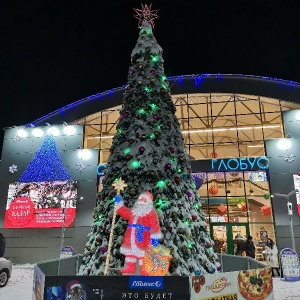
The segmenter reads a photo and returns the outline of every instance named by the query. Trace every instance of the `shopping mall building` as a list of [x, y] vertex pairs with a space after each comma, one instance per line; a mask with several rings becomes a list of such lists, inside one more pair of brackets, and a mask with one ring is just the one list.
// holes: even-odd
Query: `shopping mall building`
[[[300, 183], [300, 83], [257, 76], [209, 74], [181, 76], [169, 78], [172, 96], [177, 109], [176, 114], [179, 120], [187, 151], [192, 159], [192, 168], [197, 188], [202, 200], [202, 206], [207, 216], [208, 229], [215, 242], [215, 251], [234, 254], [234, 240], [236, 236], [252, 235], [257, 249], [256, 258], [262, 261], [266, 235], [276, 241], [280, 250], [286, 247], [292, 248], [295, 241], [296, 250], [300, 251], [300, 240], [299, 211], [297, 207], [298, 192], [294, 192]], [[115, 136], [124, 87], [120, 87], [82, 99], [48, 114], [23, 127], [28, 136], [19, 141], [17, 132], [22, 127], [5, 129], [1, 167], [1, 189], [0, 226], [7, 239], [6, 256], [11, 258], [14, 262], [34, 262], [58, 257], [62, 245], [72, 246], [76, 253], [82, 253], [93, 221], [92, 216], [97, 190], [101, 189], [101, 171], [98, 166], [104, 166], [108, 159], [113, 136]], [[77, 131], [70, 137], [63, 133], [54, 137], [63, 162], [73, 179], [79, 182], [78, 195], [84, 198], [77, 201], [76, 219], [73, 226], [65, 229], [57, 228], [3, 228], [8, 187], [9, 183], [16, 181], [31, 160], [42, 141], [41, 136], [35, 138], [33, 131], [38, 128], [43, 133], [50, 129], [56, 127], [62, 132], [63, 127], [72, 124]], [[91, 156], [80, 168], [77, 154], [82, 153], [83, 149], [89, 149]], [[289, 215], [287, 202], [292, 202], [293, 215]], [[7, 172], [12, 165], [18, 166], [18, 172]], [[283, 197], [291, 192], [288, 197]]]

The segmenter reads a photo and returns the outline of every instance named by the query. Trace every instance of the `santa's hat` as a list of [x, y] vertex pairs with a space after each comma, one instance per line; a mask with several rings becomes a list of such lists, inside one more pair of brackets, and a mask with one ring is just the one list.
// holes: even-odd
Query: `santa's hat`
[[144, 191], [146, 192], [142, 192], [139, 196], [139, 198], [146, 198], [148, 202], [149, 202], [153, 201], [154, 197], [153, 196], [149, 191]]
[[67, 287], [67, 289], [68, 295], [71, 291], [71, 290], [75, 288], [75, 287], [82, 288], [82, 287], [79, 281], [78, 280], [74, 280], [70, 282], [69, 282], [66, 287]]

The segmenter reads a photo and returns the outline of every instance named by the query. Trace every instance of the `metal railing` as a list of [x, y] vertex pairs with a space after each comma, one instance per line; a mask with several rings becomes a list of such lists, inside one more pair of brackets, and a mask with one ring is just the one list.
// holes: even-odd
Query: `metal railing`
[[[65, 276], [73, 276], [78, 274], [79, 270], [83, 257], [84, 256], [80, 254], [66, 258], [60, 258], [52, 260], [37, 263], [42, 272], [47, 276], [52, 276], [56, 275]], [[225, 272], [245, 270], [250, 269], [265, 268], [266, 265], [254, 259], [249, 257], [229, 255], [227, 254], [217, 254], [221, 265], [221, 272]]]
[[267, 266], [266, 265], [250, 257], [244, 256], [237, 256], [226, 254], [217, 254], [218, 257], [221, 265], [221, 272], [225, 272], [236, 271], [252, 269], [260, 268], [264, 268]]
[[36, 263], [36, 264], [46, 276], [52, 276], [56, 275], [65, 276], [72, 276], [77, 275], [83, 258], [83, 255], [79, 254], [81, 255], [77, 255], [65, 258], [60, 258], [47, 261], [41, 262]]

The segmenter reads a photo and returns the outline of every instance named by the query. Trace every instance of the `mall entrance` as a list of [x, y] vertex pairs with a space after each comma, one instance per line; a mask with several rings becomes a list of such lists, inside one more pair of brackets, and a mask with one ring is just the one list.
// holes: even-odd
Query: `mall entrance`
[[236, 252], [236, 244], [237, 239], [241, 240], [242, 239], [246, 240], [249, 233], [249, 223], [223, 223], [217, 222], [219, 223], [210, 223], [210, 234], [215, 244], [214, 247], [214, 251], [217, 253], [221, 253], [234, 255]]

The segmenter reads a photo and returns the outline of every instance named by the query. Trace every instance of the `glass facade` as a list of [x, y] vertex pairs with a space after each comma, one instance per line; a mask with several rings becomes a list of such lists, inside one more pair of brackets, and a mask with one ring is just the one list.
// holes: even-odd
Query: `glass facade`
[[[177, 108], [176, 114], [180, 123], [185, 142], [186, 150], [193, 160], [203, 160], [265, 156], [264, 139], [283, 138], [282, 111], [300, 108], [300, 105], [281, 100], [237, 94], [213, 94], [185, 94], [173, 95], [173, 100]], [[256, 247], [256, 259], [263, 260], [264, 239], [266, 235], [276, 241], [268, 178], [268, 171], [257, 171], [216, 172], [194, 173], [200, 180], [201, 185], [198, 190], [201, 197], [203, 209], [207, 216], [207, 221], [210, 232], [215, 241], [215, 251], [235, 254], [236, 237], [252, 234]], [[116, 132], [116, 124], [118, 120], [120, 106], [98, 112], [76, 121], [76, 124], [85, 124], [84, 148], [100, 149], [100, 163], [107, 162], [112, 139]]]

